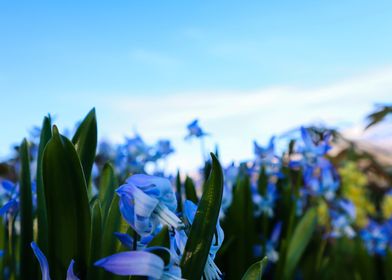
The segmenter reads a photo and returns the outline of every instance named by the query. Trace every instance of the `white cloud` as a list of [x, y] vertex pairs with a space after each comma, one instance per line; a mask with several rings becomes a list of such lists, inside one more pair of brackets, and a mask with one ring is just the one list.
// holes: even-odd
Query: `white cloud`
[[391, 101], [392, 85], [392, 68], [386, 68], [381, 70], [365, 74], [322, 87], [312, 88], [296, 88], [284, 86], [278, 86], [252, 91], [211, 91], [187, 92], [154, 97], [118, 95], [100, 100], [98, 107], [102, 106], [104, 111], [110, 111], [110, 116], [101, 115], [102, 130], [106, 131], [108, 135], [114, 135], [118, 138], [124, 133], [124, 129], [136, 127], [139, 132], [151, 141], [160, 137], [171, 138], [177, 148], [177, 153], [170, 162], [173, 169], [181, 166], [187, 170], [196, 167], [200, 160], [198, 143], [184, 143], [185, 125], [194, 118], [199, 118], [202, 124], [212, 135], [207, 144], [212, 148], [215, 143], [219, 143], [223, 158], [227, 162], [233, 159], [240, 160], [251, 156], [252, 150], [251, 142], [254, 138], [264, 141], [273, 134], [282, 132], [305, 123], [324, 122], [330, 125], [343, 126], [350, 126], [360, 123], [365, 115], [371, 110], [374, 103]]

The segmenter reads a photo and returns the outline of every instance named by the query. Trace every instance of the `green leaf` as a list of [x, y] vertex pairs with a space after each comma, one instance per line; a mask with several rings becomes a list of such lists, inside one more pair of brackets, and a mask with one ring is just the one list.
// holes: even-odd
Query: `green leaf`
[[177, 171], [176, 182], [176, 188], [177, 206], [177, 210], [178, 212], [182, 213], [183, 204], [182, 197], [182, 186], [180, 174], [179, 170]]
[[31, 249], [30, 244], [33, 240], [33, 218], [32, 195], [31, 185], [30, 164], [28, 143], [26, 139], [24, 139], [20, 147], [20, 159], [21, 163], [20, 176], [20, 223], [21, 229], [20, 246], [20, 275], [21, 279], [37, 279], [33, 276], [37, 276], [35, 263], [32, 262], [33, 256], [33, 252]]
[[99, 269], [93, 265], [94, 262], [101, 258], [102, 230], [102, 218], [100, 202], [97, 198], [94, 203], [92, 207], [92, 221], [91, 236], [90, 255], [90, 259], [88, 269], [89, 269], [88, 276], [89, 279], [97, 279], [99, 273]]
[[191, 201], [196, 204], [198, 204], [199, 200], [197, 196], [195, 186], [191, 178], [187, 176], [185, 182], [185, 193], [186, 199]]
[[286, 259], [285, 257], [284, 272], [284, 278], [289, 280], [292, 276], [299, 262], [305, 249], [310, 241], [313, 233], [317, 224], [316, 209], [310, 208], [305, 214], [299, 222], [295, 229], [293, 234], [288, 245]]
[[115, 193], [115, 188], [119, 186], [117, 180], [113, 167], [110, 163], [106, 163], [103, 168], [99, 184], [99, 199], [101, 203], [102, 209], [102, 215], [105, 221], [108, 214], [109, 208], [113, 199], [113, 197]]
[[231, 251], [235, 250], [235, 253], [228, 253], [226, 257], [226, 269], [227, 277], [231, 279], [240, 279], [249, 267], [255, 261], [253, 257], [253, 248], [255, 244], [255, 221], [253, 213], [253, 204], [249, 176], [241, 169], [241, 173], [234, 188], [233, 199], [232, 203], [227, 212], [227, 216], [223, 224], [223, 228], [225, 232], [225, 240], [222, 247], [232, 238], [234, 238]]
[[97, 143], [97, 124], [96, 119], [95, 108], [93, 108], [87, 115], [79, 126], [75, 134], [72, 139], [72, 143], [74, 144], [82, 165], [87, 185], [89, 184], [93, 165], [95, 158]]
[[87, 191], [86, 182], [80, 161], [73, 144], [66, 138], [60, 135], [55, 125], [53, 128], [53, 136], [46, 146], [43, 158], [43, 177], [47, 209], [49, 241], [49, 248], [47, 256], [53, 279], [65, 279], [67, 268], [71, 260], [74, 259], [76, 264], [75, 272], [77, 272], [81, 279], [85, 279], [87, 269], [89, 253], [91, 228], [91, 217]]
[[[108, 211], [107, 217], [104, 223], [102, 238], [101, 256], [104, 257], [114, 254], [118, 252], [117, 248], [120, 247], [120, 243], [115, 236], [113, 232], [120, 232], [122, 227], [122, 223], [121, 214], [119, 208], [119, 197], [116, 195], [114, 195]], [[99, 279], [111, 279], [115, 278], [114, 275], [108, 272], [101, 270]]]
[[[167, 226], [164, 226], [160, 232], [151, 240], [147, 247], [149, 248], [154, 247], [163, 247], [169, 249], [170, 249], [170, 240], [169, 231]], [[151, 251], [153, 253], [161, 257], [165, 264], [167, 266], [170, 262], [170, 252], [169, 252], [165, 250], [160, 249]]]
[[44, 149], [46, 145], [52, 136], [51, 129], [51, 121], [50, 116], [44, 118], [41, 131], [40, 140], [38, 149], [37, 164], [36, 186], [37, 192], [37, 210], [38, 232], [38, 240], [37, 240], [39, 248], [46, 254], [48, 250], [48, 233], [47, 216], [46, 205], [42, 173], [42, 161], [43, 157]]
[[268, 258], [266, 257], [265, 256], [262, 260], [257, 262], [252, 265], [251, 265], [242, 278], [242, 280], [261, 280], [262, 278], [262, 274], [263, 270], [267, 264], [268, 262]]
[[183, 277], [190, 280], [199, 280], [202, 276], [210, 249], [213, 236], [215, 232], [221, 204], [223, 189], [223, 177], [221, 165], [213, 153], [211, 153], [212, 161], [212, 168], [208, 179], [205, 185], [205, 189], [198, 206], [185, 248], [181, 262], [182, 274]]

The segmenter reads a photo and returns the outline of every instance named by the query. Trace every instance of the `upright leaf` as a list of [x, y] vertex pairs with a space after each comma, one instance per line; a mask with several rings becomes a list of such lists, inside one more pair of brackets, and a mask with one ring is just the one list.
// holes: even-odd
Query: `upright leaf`
[[289, 279], [291, 278], [300, 260], [302, 255], [310, 240], [317, 224], [316, 209], [310, 208], [306, 213], [299, 222], [295, 229], [293, 234], [288, 245], [287, 252], [284, 265], [284, 278]]
[[242, 278], [242, 280], [261, 280], [262, 278], [263, 269], [264, 269], [268, 262], [268, 258], [266, 257], [265, 256], [262, 260], [257, 262], [252, 265], [251, 265]]
[[45, 190], [49, 235], [49, 242], [48, 259], [51, 271], [51, 274], [54, 279], [65, 279], [67, 268], [71, 259], [74, 259], [76, 264], [75, 270], [82, 279], [86, 277], [89, 253], [91, 226], [91, 217], [87, 191], [86, 182], [80, 161], [73, 144], [66, 138], [60, 135], [55, 125], [53, 128], [53, 136], [46, 146], [43, 158], [43, 178]]
[[32, 195], [31, 181], [29, 152], [28, 143], [26, 139], [24, 139], [20, 147], [20, 159], [21, 163], [20, 176], [20, 224], [21, 228], [20, 247], [20, 275], [21, 279], [36, 279], [37, 274], [35, 268], [35, 264], [36, 263], [32, 262], [33, 257], [33, 253], [31, 249], [30, 244], [33, 240], [33, 218]]
[[231, 205], [228, 210], [226, 218], [223, 225], [224, 226], [225, 234], [227, 242], [232, 238], [233, 242], [231, 246], [232, 250], [235, 250], [235, 254], [229, 253], [225, 258], [225, 263], [227, 276], [231, 279], [240, 279], [250, 265], [254, 262], [253, 255], [253, 250], [255, 243], [255, 224], [253, 212], [254, 211], [249, 177], [245, 172], [241, 172], [244, 173], [240, 176], [234, 189], [233, 200]]
[[37, 164], [36, 186], [37, 194], [37, 210], [38, 232], [38, 245], [41, 250], [46, 254], [48, 249], [48, 229], [47, 218], [46, 203], [45, 198], [43, 181], [42, 174], [42, 162], [44, 149], [47, 143], [50, 139], [52, 135], [51, 130], [51, 121], [50, 116], [44, 118], [41, 131], [40, 140], [38, 149]]
[[100, 180], [99, 185], [99, 199], [101, 203], [102, 209], [102, 215], [104, 219], [105, 220], [109, 210], [112, 201], [115, 194], [115, 189], [118, 185], [117, 179], [112, 165], [110, 163], [106, 163], [102, 171]]
[[185, 248], [181, 262], [182, 273], [184, 278], [192, 280], [199, 280], [202, 276], [209, 252], [211, 245], [212, 239], [216, 229], [216, 225], [218, 221], [223, 191], [223, 175], [221, 166], [215, 155], [211, 153], [212, 161], [212, 168], [208, 179], [205, 185], [205, 189], [198, 206]]
[[197, 196], [195, 186], [191, 178], [187, 176], [185, 182], [185, 193], [186, 199], [191, 201], [196, 204], [198, 204], [199, 200]]
[[[120, 243], [113, 233], [121, 231], [122, 226], [122, 222], [121, 215], [119, 208], [119, 198], [116, 194], [113, 198], [108, 211], [107, 217], [105, 220], [104, 224], [102, 237], [101, 256], [104, 257], [117, 253], [118, 251], [117, 249]], [[114, 275], [103, 270], [101, 270], [99, 279], [115, 279]]]
[[102, 218], [100, 202], [97, 198], [94, 203], [92, 209], [92, 220], [91, 235], [90, 256], [90, 260], [88, 266], [89, 271], [88, 276], [89, 279], [97, 279], [99, 273], [99, 269], [92, 264], [103, 256], [101, 256], [102, 234]]
[[72, 142], [75, 146], [75, 148], [80, 159], [83, 169], [87, 185], [89, 183], [92, 169], [95, 157], [97, 144], [97, 126], [95, 108], [93, 108], [87, 115], [79, 126], [75, 134], [72, 139]]
[[180, 174], [180, 173], [179, 169], [177, 172], [176, 181], [176, 189], [177, 205], [177, 211], [181, 213], [182, 213], [183, 204], [182, 199], [182, 186]]

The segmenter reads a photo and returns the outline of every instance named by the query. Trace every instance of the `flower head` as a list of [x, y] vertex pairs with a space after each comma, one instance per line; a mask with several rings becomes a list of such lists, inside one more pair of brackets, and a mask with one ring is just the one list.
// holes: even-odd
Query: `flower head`
[[184, 226], [182, 222], [174, 213], [177, 206], [177, 201], [172, 187], [169, 180], [159, 177], [141, 174], [137, 174], [128, 178], [125, 184], [119, 187], [116, 192], [120, 197], [120, 211], [125, 220], [128, 222], [137, 233], [143, 236], [151, 234], [160, 223], [162, 223], [177, 229]]
[[187, 134], [186, 139], [189, 139], [193, 137], [199, 138], [203, 137], [207, 135], [207, 133], [205, 133], [199, 125], [197, 119], [195, 119], [195, 120], [188, 124], [187, 126], [188, 132], [188, 136]]

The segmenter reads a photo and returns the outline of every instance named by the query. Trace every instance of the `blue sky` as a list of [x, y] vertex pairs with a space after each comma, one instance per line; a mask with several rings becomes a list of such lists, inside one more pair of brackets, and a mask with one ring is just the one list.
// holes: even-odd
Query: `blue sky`
[[302, 123], [321, 122], [344, 127], [358, 125], [377, 102], [391, 102], [392, 90], [392, 1], [211, 1], [56, 1], [0, 1], [0, 125], [3, 132], [0, 141], [0, 157], [7, 154], [11, 143], [19, 142], [32, 125], [41, 123], [42, 116], [49, 112], [56, 115], [60, 128], [71, 127], [93, 106], [97, 108], [100, 136], [118, 141], [125, 135], [131, 135], [136, 130], [152, 143], [160, 136], [172, 139], [177, 148], [177, 155], [170, 160], [173, 168], [199, 159], [195, 151], [195, 143], [184, 143], [185, 125], [196, 116], [212, 134], [209, 144], [219, 143], [225, 160], [251, 157], [251, 142], [255, 138], [263, 142], [273, 133], [278, 133]]

